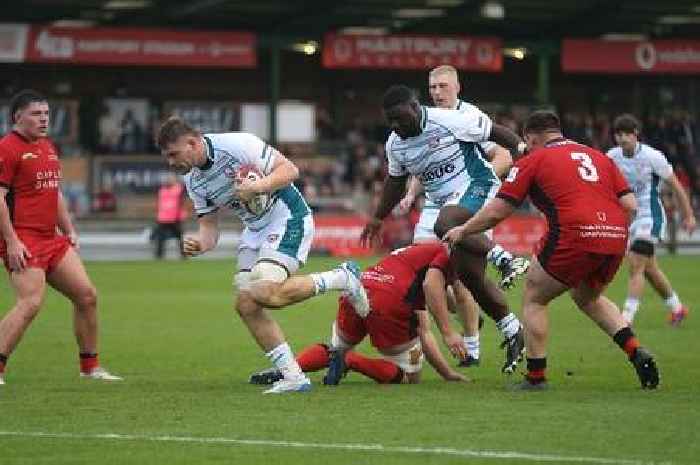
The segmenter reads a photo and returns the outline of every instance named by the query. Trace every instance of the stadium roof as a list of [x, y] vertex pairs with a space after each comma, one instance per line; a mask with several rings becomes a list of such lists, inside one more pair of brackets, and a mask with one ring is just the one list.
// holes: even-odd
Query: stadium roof
[[77, 21], [99, 26], [165, 27], [197, 29], [248, 30], [262, 34], [318, 39], [325, 33], [350, 28], [369, 28], [370, 32], [437, 34], [489, 35], [516, 40], [559, 39], [565, 37], [599, 37], [605, 34], [639, 35], [650, 38], [683, 37], [700, 37], [700, 0], [381, 0], [307, 1], [284, 0], [21, 0], [3, 6], [2, 22], [52, 23], [58, 21]]

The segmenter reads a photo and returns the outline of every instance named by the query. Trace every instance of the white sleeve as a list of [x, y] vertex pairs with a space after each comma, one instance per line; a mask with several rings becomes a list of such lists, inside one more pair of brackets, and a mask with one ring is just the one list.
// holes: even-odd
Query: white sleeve
[[385, 148], [388, 164], [388, 172], [389, 176], [399, 177], [407, 175], [408, 173], [405, 167], [397, 158], [394, 152], [391, 148], [396, 137], [392, 134], [387, 141]]
[[466, 142], [483, 142], [488, 141], [491, 133], [492, 126], [492, 122], [488, 115], [487, 115], [476, 107], [472, 107], [463, 113], [457, 112], [449, 117], [454, 120], [453, 129], [457, 138]]
[[268, 175], [272, 171], [276, 150], [264, 141], [255, 135], [248, 133], [241, 132], [239, 133], [230, 133], [225, 135], [225, 145], [224, 149], [229, 149], [234, 156], [243, 164], [251, 164], [258, 168], [264, 175]]
[[653, 172], [661, 178], [665, 180], [669, 178], [673, 175], [673, 171], [672, 167], [662, 152], [655, 151], [650, 159], [652, 167]]
[[185, 177], [185, 183], [188, 195], [192, 201], [195, 212], [198, 216], [202, 216], [217, 210], [217, 206], [210, 204], [204, 196], [192, 189], [191, 181], [189, 177]]

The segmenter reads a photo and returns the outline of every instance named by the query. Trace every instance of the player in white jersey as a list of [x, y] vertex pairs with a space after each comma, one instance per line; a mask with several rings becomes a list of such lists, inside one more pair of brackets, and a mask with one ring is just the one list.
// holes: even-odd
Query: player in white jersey
[[[344, 290], [351, 300], [360, 305], [360, 311], [369, 311], [367, 296], [359, 280], [359, 270], [354, 263], [345, 263], [333, 270], [306, 276], [291, 276], [306, 261], [313, 235], [313, 219], [310, 210], [302, 196], [292, 184], [298, 175], [297, 167], [279, 152], [254, 135], [245, 133], [201, 134], [180, 118], [174, 117], [167, 120], [159, 129], [158, 144], [170, 167], [184, 176], [188, 194], [193, 201], [198, 218], [199, 233], [185, 237], [183, 244], [184, 253], [189, 256], [199, 255], [214, 248], [218, 240], [218, 215], [220, 209], [229, 208], [237, 214], [245, 225], [238, 251], [238, 273], [235, 278], [238, 294], [235, 307], [251, 334], [270, 360], [285, 376], [265, 393], [298, 392], [308, 391], [312, 385], [299, 367], [279, 325], [266, 313], [265, 308], [280, 308], [330, 290]], [[245, 205], [260, 193], [270, 194], [271, 200], [263, 210], [254, 214]], [[240, 179], [239, 169], [252, 166], [263, 175], [258, 180]]]
[[[413, 175], [419, 178], [425, 190], [427, 199], [441, 207], [435, 226], [436, 235], [441, 238], [451, 228], [471, 217], [498, 189], [500, 182], [490, 163], [484, 157], [477, 143], [493, 140], [516, 151], [524, 145], [519, 137], [507, 128], [492, 123], [488, 116], [477, 110], [463, 113], [453, 110], [424, 107], [419, 104], [413, 92], [407, 86], [393, 86], [385, 93], [383, 103], [384, 115], [392, 131], [387, 141], [388, 175], [379, 205], [362, 233], [362, 241], [371, 241], [380, 231], [382, 221], [402, 198], [408, 176]], [[484, 311], [497, 322], [497, 327], [505, 335], [506, 360], [502, 371], [511, 373], [521, 358], [523, 346], [522, 331], [519, 321], [509, 309], [503, 292], [485, 276], [486, 256], [495, 244], [485, 235], [469, 236], [466, 243], [452, 250], [451, 255], [456, 272]]]
[[663, 181], [672, 191], [682, 212], [682, 227], [689, 233], [695, 229], [696, 220], [687, 195], [663, 153], [639, 141], [641, 125], [635, 117], [629, 114], [623, 114], [616, 118], [613, 125], [617, 147], [611, 149], [608, 154], [616, 163], [624, 175], [635, 195], [638, 206], [636, 218], [630, 226], [629, 249], [627, 255], [630, 273], [627, 296], [622, 313], [624, 318], [631, 324], [639, 307], [646, 277], [664, 301], [669, 310], [669, 322], [674, 326], [679, 325], [688, 314], [688, 308], [682, 304], [671, 284], [659, 266], [655, 256], [655, 245], [663, 238], [666, 220], [664, 208], [661, 202], [660, 191]]
[[[465, 367], [478, 366], [480, 362], [480, 342], [479, 338], [480, 314], [478, 306], [466, 288], [458, 280], [455, 286], [449, 287], [450, 307], [459, 315], [464, 327], [464, 342], [468, 354], [458, 365]], [[452, 65], [441, 65], [429, 71], [429, 92], [433, 102], [439, 108], [453, 109], [463, 113], [479, 111], [477, 107], [458, 98], [460, 86], [457, 70]], [[422, 209], [418, 222], [415, 227], [413, 239], [414, 243], [439, 240], [435, 234], [434, 227], [439, 212], [440, 206], [426, 200]], [[491, 141], [480, 143], [484, 156], [492, 165], [498, 177], [503, 178], [508, 172], [513, 162], [510, 151]], [[399, 204], [400, 211], [408, 212], [416, 199], [423, 191], [420, 179], [411, 176], [406, 194]], [[514, 257], [497, 245], [493, 251], [487, 255], [487, 259], [496, 266], [502, 263], [507, 263]], [[513, 275], [509, 275], [510, 285], [514, 284]]]

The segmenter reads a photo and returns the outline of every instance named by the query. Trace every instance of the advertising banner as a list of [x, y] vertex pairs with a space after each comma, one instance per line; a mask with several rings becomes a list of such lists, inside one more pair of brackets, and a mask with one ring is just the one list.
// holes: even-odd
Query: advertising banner
[[322, 59], [324, 68], [376, 68], [399, 69], [427, 69], [443, 64], [449, 64], [459, 69], [476, 71], [497, 72], [502, 71], [502, 46], [501, 39], [492, 37], [442, 36], [415, 36], [403, 35], [385, 36], [363, 35], [344, 35], [328, 34], [324, 37]]
[[250, 68], [257, 66], [256, 45], [256, 38], [254, 34], [244, 32], [182, 31], [161, 29], [111, 28], [63, 28], [32, 26], [29, 35], [26, 60], [30, 62], [44, 62], [107, 65], [190, 66]]
[[29, 28], [27, 24], [0, 24], [0, 63], [16, 63], [24, 61], [26, 51], [27, 35]]
[[565, 39], [562, 44], [561, 57], [562, 71], [567, 72], [611, 73], [663, 73], [700, 74], [700, 40], [681, 40], [627, 41], [616, 41], [573, 39]]

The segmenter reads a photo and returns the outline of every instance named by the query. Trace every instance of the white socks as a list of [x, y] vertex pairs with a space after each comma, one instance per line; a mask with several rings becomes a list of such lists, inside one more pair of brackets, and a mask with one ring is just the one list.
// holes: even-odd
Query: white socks
[[497, 244], [488, 252], [486, 257], [489, 263], [493, 264], [494, 266], [499, 267], [505, 262], [509, 261], [513, 259], [513, 255], [502, 247]]
[[677, 294], [673, 290], [671, 296], [667, 299], [665, 299], [665, 303], [668, 309], [673, 312], [679, 312], [682, 305]]
[[521, 326], [520, 322], [516, 316], [511, 312], [496, 323], [497, 328], [501, 331], [504, 336], [508, 339], [512, 337], [517, 333]]
[[465, 345], [467, 349], [467, 354], [474, 359], [480, 359], [480, 345], [479, 336], [478, 334], [475, 336], [464, 336], [463, 339]]
[[342, 268], [337, 268], [332, 270], [320, 273], [309, 274], [314, 283], [316, 295], [325, 293], [330, 290], [347, 290], [347, 281], [348, 281], [346, 272]]
[[288, 343], [284, 342], [265, 354], [276, 368], [280, 370], [285, 379], [305, 377], [292, 352]]

